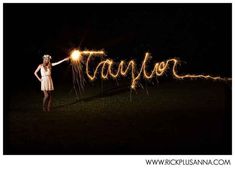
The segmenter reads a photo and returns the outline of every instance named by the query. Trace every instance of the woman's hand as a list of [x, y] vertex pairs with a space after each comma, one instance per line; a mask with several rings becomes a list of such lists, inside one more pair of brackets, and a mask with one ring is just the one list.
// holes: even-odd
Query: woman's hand
[[64, 60], [66, 61], [70, 59], [70, 57], [66, 57]]
[[37, 78], [41, 83], [42, 79], [43, 78], [38, 77]]

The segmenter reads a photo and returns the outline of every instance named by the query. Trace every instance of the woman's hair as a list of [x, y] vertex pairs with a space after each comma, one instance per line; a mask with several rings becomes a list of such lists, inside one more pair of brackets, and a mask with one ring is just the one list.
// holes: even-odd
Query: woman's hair
[[53, 58], [49, 55], [44, 55], [43, 58], [43, 60], [47, 58], [48, 58], [48, 61], [50, 62], [46, 63], [43, 61], [43, 66], [46, 71], [47, 71], [47, 65], [50, 70], [52, 67], [52, 63], [51, 65], [50, 59]]

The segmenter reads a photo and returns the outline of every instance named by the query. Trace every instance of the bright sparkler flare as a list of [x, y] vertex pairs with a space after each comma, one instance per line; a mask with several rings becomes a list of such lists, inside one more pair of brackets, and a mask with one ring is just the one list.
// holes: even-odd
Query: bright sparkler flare
[[71, 55], [71, 59], [74, 61], [78, 61], [77, 62], [81, 59], [81, 54], [79, 50], [76, 50], [72, 51]]
[[[155, 63], [151, 71], [147, 72], [148, 62], [149, 64], [150, 58], [151, 58], [150, 53], [145, 53], [145, 56], [140, 69], [141, 70], [137, 71], [137, 65], [135, 61], [131, 60], [127, 62], [123, 60], [122, 59], [118, 65], [114, 67], [115, 62], [111, 59], [106, 59], [99, 62], [92, 73], [90, 72], [90, 68], [91, 62], [93, 57], [99, 55], [105, 55], [104, 51], [76, 51], [76, 50], [71, 55], [72, 59], [77, 60], [83, 55], [88, 55], [85, 66], [86, 72], [87, 77], [91, 80], [95, 80], [100, 74], [101, 79], [107, 79], [111, 77], [111, 78], [116, 79], [121, 76], [127, 76], [130, 72], [131, 76], [131, 89], [135, 89], [138, 83], [138, 82], [141, 78], [142, 77], [147, 80], [164, 75], [171, 65], [173, 77], [177, 79], [209, 79], [216, 80], [229, 81], [233, 79], [231, 78], [223, 78], [219, 76], [204, 75], [200, 74], [194, 75], [196, 74], [191, 74], [179, 75], [176, 68], [177, 66], [180, 62], [181, 61], [175, 58], [172, 58], [165, 61]], [[94, 66], [94, 64], [91, 65]]]

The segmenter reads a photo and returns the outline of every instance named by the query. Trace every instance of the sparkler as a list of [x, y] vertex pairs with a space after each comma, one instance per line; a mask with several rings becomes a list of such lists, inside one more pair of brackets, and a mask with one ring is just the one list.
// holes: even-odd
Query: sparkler
[[[173, 64], [172, 68], [172, 72], [173, 76], [177, 79], [199, 79], [197, 78], [214, 80], [229, 81], [233, 79], [231, 78], [223, 78], [219, 76], [215, 76], [199, 74], [191, 74], [179, 75], [177, 72], [177, 66], [180, 62], [180, 60], [173, 58], [169, 59], [165, 61], [158, 62], [154, 64], [152, 71], [148, 72], [147, 71], [148, 64], [151, 58], [150, 53], [145, 53], [145, 56], [140, 69], [141, 70], [137, 71], [137, 65], [135, 61], [131, 60], [128, 62], [121, 60], [116, 69], [114, 67], [115, 62], [111, 59], [106, 59], [99, 62], [92, 73], [91, 73], [90, 69], [91, 61], [94, 56], [103, 55], [105, 54], [104, 51], [74, 51], [71, 56], [72, 61], [78, 61], [82, 60], [84, 61], [82, 56], [84, 55], [88, 55], [85, 66], [86, 72], [87, 77], [92, 81], [96, 79], [98, 77], [99, 71], [100, 69], [100, 75], [101, 79], [107, 79], [111, 78], [116, 79], [121, 76], [126, 77], [130, 72], [131, 76], [131, 89], [135, 89], [138, 83], [138, 82], [141, 78], [142, 77], [147, 80], [164, 75], [167, 70], [169, 69], [171, 64]], [[79, 73], [82, 72], [82, 69], [79, 69]], [[78, 64], [75, 64], [75, 68], [76, 66]]]

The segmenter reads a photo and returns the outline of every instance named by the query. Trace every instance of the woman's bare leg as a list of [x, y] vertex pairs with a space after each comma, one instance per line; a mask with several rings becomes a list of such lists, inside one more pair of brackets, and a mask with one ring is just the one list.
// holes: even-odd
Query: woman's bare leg
[[50, 111], [51, 110], [52, 98], [52, 92], [50, 91], [48, 91], [48, 96], [49, 96], [48, 100], [47, 111]]
[[49, 96], [47, 91], [43, 91], [44, 95], [43, 102], [43, 111], [47, 111], [47, 107], [48, 101]]

